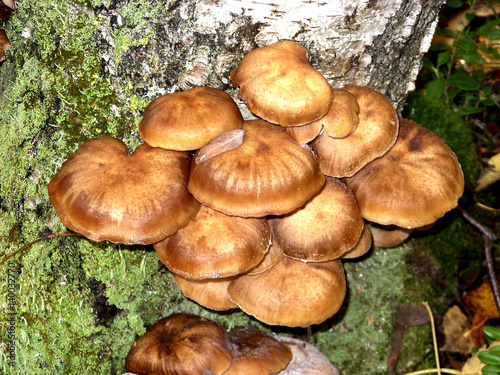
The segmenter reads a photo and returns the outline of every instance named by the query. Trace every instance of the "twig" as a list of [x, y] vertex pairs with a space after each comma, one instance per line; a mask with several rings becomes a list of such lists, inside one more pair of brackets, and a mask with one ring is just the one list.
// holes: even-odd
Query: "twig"
[[435, 328], [433, 314], [428, 303], [426, 302], [422, 302], [429, 314], [431, 327], [432, 331], [433, 343], [435, 355], [435, 358], [437, 370], [438, 375], [440, 375], [442, 371], [441, 372], [439, 357], [439, 353], [437, 343], [436, 333]]
[[498, 311], [500, 311], [500, 289], [499, 285], [498, 280], [495, 273], [495, 266], [494, 261], [492, 257], [492, 251], [493, 243], [497, 238], [495, 234], [487, 227], [476, 219], [462, 208], [458, 207], [458, 209], [466, 221], [478, 230], [480, 231], [483, 237], [483, 247], [490, 284], [491, 288]]
[[67, 236], [70, 236], [85, 237], [77, 233], [63, 233], [61, 234], [54, 234], [39, 238], [25, 245], [11, 254], [10, 255], [6, 255], [2, 261], [0, 261], [0, 265], [4, 264], [6, 261], [14, 256], [18, 253], [23, 251], [31, 246], [36, 243], [43, 240], [51, 238]]

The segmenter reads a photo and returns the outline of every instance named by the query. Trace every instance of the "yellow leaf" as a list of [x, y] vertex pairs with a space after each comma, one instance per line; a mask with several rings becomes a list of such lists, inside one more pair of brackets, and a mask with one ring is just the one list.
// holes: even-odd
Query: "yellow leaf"
[[476, 192], [481, 190], [487, 187], [496, 181], [500, 180], [500, 153], [490, 158], [488, 164], [493, 168], [485, 173], [477, 182], [478, 185], [475, 189]]
[[499, 318], [500, 316], [498, 309], [496, 305], [489, 281], [490, 280], [485, 280], [481, 285], [464, 297], [464, 301], [466, 305], [470, 307], [474, 312], [479, 314], [488, 319], [493, 318]]
[[493, 346], [500, 345], [500, 340], [495, 340], [495, 341], [491, 343], [489, 347], [485, 345], [480, 348], [477, 353], [473, 356], [466, 362], [462, 368], [462, 375], [481, 375], [481, 370], [486, 364], [478, 359], [477, 355], [482, 351], [486, 350]]

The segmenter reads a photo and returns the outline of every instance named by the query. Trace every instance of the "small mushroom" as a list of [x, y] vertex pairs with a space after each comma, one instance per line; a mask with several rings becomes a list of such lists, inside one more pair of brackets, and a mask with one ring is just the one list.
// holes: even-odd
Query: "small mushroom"
[[238, 97], [244, 100], [249, 110], [254, 114], [267, 121], [285, 126], [295, 126], [308, 123], [318, 119], [326, 114], [331, 104], [331, 89], [326, 79], [309, 64], [307, 51], [304, 47], [294, 41], [282, 41], [250, 51], [242, 60], [237, 69], [230, 73], [230, 77], [233, 87], [240, 86]]
[[234, 349], [224, 328], [215, 322], [195, 315], [180, 313], [162, 319], [149, 328], [144, 336], [136, 340], [126, 359], [126, 371], [142, 375], [203, 375], [208, 374], [221, 375], [230, 367], [234, 353]]
[[180, 229], [174, 234], [155, 244], [154, 247], [162, 263], [171, 271], [184, 277], [196, 280], [234, 276], [242, 273], [256, 266], [263, 258], [269, 247], [271, 239], [271, 232], [267, 221], [263, 218], [249, 218], [230, 216], [202, 205], [196, 216], [184, 227]]
[[412, 228], [421, 227], [432, 223], [449, 211], [457, 206], [458, 200], [462, 195], [464, 190], [464, 180], [462, 170], [456, 156], [446, 143], [433, 132], [410, 120], [400, 119], [400, 133], [396, 144], [384, 156], [373, 161], [351, 177], [344, 179], [355, 195], [361, 210], [362, 215], [366, 220], [385, 225], [394, 225], [404, 228]]
[[162, 240], [184, 226], [196, 215], [200, 205], [187, 190], [187, 183], [191, 158], [187, 152], [173, 151], [150, 147], [146, 144], [139, 146], [131, 156], [122, 141], [107, 136], [84, 142], [77, 151], [64, 162], [59, 172], [53, 177], [48, 186], [48, 190], [51, 202], [58, 213], [62, 223], [70, 229], [98, 242], [106, 240], [117, 243], [132, 244], [151, 244]]
[[210, 309], [220, 311], [238, 308], [229, 298], [227, 290], [230, 283], [233, 279], [232, 277], [224, 278], [207, 279], [199, 280], [192, 280], [173, 273], [174, 280], [179, 288], [187, 298], [189, 298], [201, 305]]
[[339, 180], [332, 177], [327, 177], [326, 182], [321, 191], [312, 198], [302, 207], [286, 215], [280, 216], [273, 219], [273, 228], [277, 239], [285, 255], [298, 260], [307, 261], [324, 261], [338, 258], [356, 245], [363, 229], [364, 223], [359, 207], [353, 194], [347, 186]]
[[255, 328], [247, 327], [235, 327], [229, 332], [229, 336], [235, 350], [235, 354], [231, 365], [224, 375], [268, 375], [277, 373], [285, 368], [292, 358], [292, 352], [290, 348], [266, 333]]
[[398, 117], [390, 101], [382, 94], [375, 90], [366, 87], [348, 86], [343, 89], [354, 95], [359, 106], [359, 122], [355, 130], [347, 136], [342, 138], [331, 138], [325, 131], [310, 144], [317, 155], [321, 170], [324, 174], [340, 178], [354, 175], [360, 169], [371, 161], [385, 154], [395, 144], [398, 133]]
[[230, 96], [223, 91], [208, 87], [198, 87], [181, 92], [165, 94], [152, 101], [146, 109], [142, 120], [139, 125], [139, 134], [146, 143], [153, 147], [159, 147], [167, 149], [185, 151], [199, 149], [224, 132], [242, 127], [243, 118], [236, 104]]
[[373, 242], [372, 234], [367, 225], [365, 225], [360, 237], [356, 245], [351, 249], [342, 255], [339, 259], [349, 259], [358, 258], [366, 254], [371, 249]]
[[374, 246], [383, 248], [394, 247], [403, 243], [410, 236], [414, 229], [415, 228], [402, 228], [395, 225], [378, 225], [375, 223], [370, 224], [370, 230], [372, 234], [373, 238], [373, 242]]
[[[315, 157], [311, 151], [301, 146], [287, 134], [284, 129], [262, 120], [245, 121], [242, 129], [246, 131], [243, 136], [243, 143], [238, 147], [221, 153], [199, 163], [193, 162], [189, 179], [188, 188], [198, 201], [214, 209], [230, 215], [246, 217], [260, 217], [268, 215], [279, 215], [287, 213], [301, 206], [321, 189], [326, 179], [321, 172]], [[203, 147], [195, 155], [196, 161], [199, 154], [205, 152]]]
[[0, 29], [0, 61], [4, 61], [6, 59], [6, 55], [7, 51], [11, 48], [11, 44], [8, 38], [4, 29]]
[[294, 327], [305, 327], [315, 324], [320, 324], [335, 314], [341, 308], [346, 292], [346, 285], [343, 267], [339, 260], [334, 260], [322, 262], [307, 263], [284, 256], [276, 265], [264, 272], [256, 275], [243, 275], [236, 278], [229, 284], [228, 291], [230, 299], [248, 314], [267, 324]]

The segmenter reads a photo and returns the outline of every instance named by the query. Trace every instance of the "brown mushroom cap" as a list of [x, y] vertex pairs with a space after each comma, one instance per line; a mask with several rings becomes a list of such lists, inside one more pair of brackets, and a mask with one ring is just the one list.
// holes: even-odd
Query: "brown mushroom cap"
[[304, 125], [286, 127], [286, 132], [299, 143], [306, 143], [310, 142], [316, 138], [320, 134], [323, 129], [323, 124], [319, 121], [315, 121]]
[[159, 321], [149, 328], [144, 336], [136, 340], [126, 359], [126, 370], [138, 374], [173, 375], [202, 375], [209, 374], [219, 375], [224, 373], [229, 368], [234, 354], [234, 350], [225, 329], [216, 322], [194, 315], [181, 313], [172, 315]]
[[322, 172], [327, 175], [337, 177], [352, 176], [366, 164], [386, 153], [395, 144], [398, 133], [398, 120], [397, 115], [390, 101], [382, 94], [371, 88], [355, 86], [349, 86], [344, 89], [355, 96], [360, 109], [359, 116], [359, 123], [354, 131], [344, 138], [331, 138], [325, 131], [312, 142], [312, 148], [316, 152]]
[[359, 207], [353, 194], [347, 186], [339, 180], [332, 177], [327, 177], [326, 182], [322, 190], [311, 199], [302, 207], [286, 215], [274, 218], [273, 223], [274, 233], [285, 255], [298, 260], [309, 261], [322, 261], [336, 259], [356, 245], [363, 229], [364, 223]]
[[464, 189], [464, 179], [460, 164], [452, 150], [436, 134], [412, 121], [400, 119], [400, 133], [397, 142], [386, 155], [370, 163], [352, 177], [344, 179], [354, 193], [359, 204], [363, 217], [368, 220], [379, 224], [394, 225], [405, 228], [411, 228], [420, 227], [431, 223], [441, 217], [448, 211], [456, 207]]
[[365, 225], [360, 238], [355, 246], [340, 257], [340, 259], [349, 259], [358, 258], [364, 255], [369, 251], [372, 246], [373, 241], [371, 232], [367, 226]]
[[331, 104], [331, 89], [325, 78], [309, 64], [307, 50], [295, 41], [280, 41], [264, 47], [257, 48], [249, 52], [242, 60], [237, 69], [230, 73], [230, 77], [233, 87], [240, 86], [239, 98], [243, 99], [251, 112], [267, 121], [285, 126], [294, 126], [308, 123], [324, 116], [327, 112]]
[[192, 164], [188, 187], [189, 191], [202, 203], [226, 214], [249, 217], [260, 217], [273, 214], [278, 215], [289, 212], [302, 205], [323, 186], [325, 179], [319, 168], [315, 157], [311, 151], [301, 146], [286, 133], [284, 129], [261, 120], [245, 121], [243, 127], [244, 132], [242, 143], [239, 147], [223, 152], [197, 164], [198, 156], [211, 146], [211, 143], [195, 153], [195, 160]]
[[337, 260], [313, 263], [307, 263], [292, 259], [285, 256], [275, 266], [264, 272], [257, 275], [243, 275], [236, 278], [230, 284], [228, 288], [229, 298], [245, 312], [255, 317], [266, 324], [294, 327], [306, 327], [313, 324], [320, 324], [335, 314], [340, 308], [345, 297], [346, 287], [344, 272], [341, 262]]
[[187, 181], [189, 172], [190, 158], [188, 153], [153, 148], [145, 144], [139, 146], [131, 156], [124, 143], [109, 136], [86, 141], [62, 166], [57, 175], [53, 177], [48, 187], [51, 202], [58, 213], [63, 224], [72, 230], [94, 241], [106, 240], [117, 243], [134, 244], [149, 244], [157, 242], [174, 233], [189, 222], [196, 214], [200, 205], [187, 190]]
[[290, 348], [266, 333], [257, 329], [249, 327], [235, 327], [230, 331], [229, 336], [235, 350], [235, 354], [231, 365], [223, 375], [267, 375], [274, 374], [285, 368], [292, 358], [292, 352]]
[[177, 274], [173, 273], [174, 280], [179, 288], [187, 298], [191, 299], [203, 306], [213, 310], [221, 311], [235, 308], [239, 308], [229, 298], [227, 290], [229, 285], [233, 278], [220, 278], [214, 279], [192, 280], [183, 277]]
[[212, 209], [206, 206], [202, 206], [197, 214], [185, 227], [180, 229], [174, 234], [153, 245], [159, 258], [166, 267], [173, 272], [187, 278], [198, 280], [208, 278], [228, 277], [242, 273], [256, 266], [263, 258], [269, 247], [271, 239], [271, 231], [267, 222], [264, 218], [247, 218], [227, 215]]
[[230, 96], [223, 91], [208, 87], [198, 87], [181, 92], [165, 94], [152, 101], [146, 109], [142, 120], [139, 125], [139, 134], [145, 142], [154, 147], [159, 147], [174, 150], [195, 150], [204, 146], [217, 136], [229, 130], [240, 128], [243, 123], [243, 118], [236, 104]]
[[373, 224], [369, 227], [373, 237], [373, 242], [374, 246], [379, 247], [385, 248], [390, 247], [394, 247], [403, 243], [410, 235], [415, 228], [403, 228], [393, 225], [377, 225]]
[[[276, 238], [276, 237], [273, 233], [271, 243], [268, 251], [265, 255], [261, 262], [255, 267], [246, 272], [247, 275], [252, 275], [261, 273], [272, 267], [276, 264], [282, 259], [284, 255], [280, 245]], [[272, 221], [270, 218], [268, 221], [270, 225], [272, 233]]]

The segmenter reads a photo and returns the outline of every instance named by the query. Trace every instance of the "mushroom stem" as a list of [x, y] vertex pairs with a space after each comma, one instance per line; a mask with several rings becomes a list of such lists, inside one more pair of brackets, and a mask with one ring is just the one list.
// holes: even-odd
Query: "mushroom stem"
[[487, 227], [476, 219], [466, 211], [459, 207], [457, 208], [466, 221], [478, 230], [482, 234], [483, 238], [483, 249], [485, 257], [488, 274], [489, 281], [496, 305], [500, 312], [500, 289], [498, 281], [496, 277], [494, 259], [493, 261], [492, 252], [493, 243], [498, 237]]

